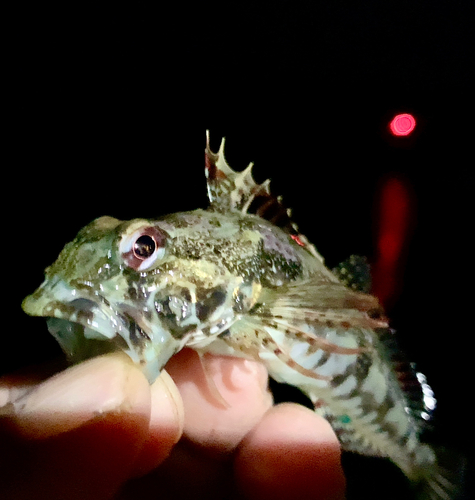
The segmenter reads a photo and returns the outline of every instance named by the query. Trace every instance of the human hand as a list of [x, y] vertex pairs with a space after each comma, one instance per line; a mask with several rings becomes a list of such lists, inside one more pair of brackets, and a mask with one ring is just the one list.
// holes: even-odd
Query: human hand
[[49, 499], [88, 500], [129, 500], [152, 494], [162, 499], [194, 498], [271, 499], [301, 498], [326, 500], [343, 498], [345, 485], [340, 463], [340, 450], [338, 442], [328, 423], [306, 408], [293, 404], [272, 405], [272, 398], [267, 389], [267, 373], [260, 363], [246, 360], [206, 355], [204, 371], [196, 352], [185, 349], [171, 359], [157, 381], [151, 387], [134, 364], [124, 354], [113, 354], [92, 359], [45, 379], [38, 370], [30, 375], [6, 377], [0, 381], [0, 498], [7, 500]]

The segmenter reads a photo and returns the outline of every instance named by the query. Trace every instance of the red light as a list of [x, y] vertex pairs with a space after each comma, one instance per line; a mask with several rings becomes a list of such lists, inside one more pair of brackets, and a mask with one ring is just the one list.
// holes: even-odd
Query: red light
[[414, 130], [416, 123], [415, 118], [411, 114], [405, 113], [403, 114], [399, 114], [394, 117], [390, 124], [390, 129], [393, 135], [398, 136], [406, 136], [410, 134]]
[[377, 210], [377, 246], [376, 259], [372, 266], [373, 288], [372, 293], [378, 297], [387, 309], [394, 304], [401, 287], [406, 254], [411, 236], [416, 215], [416, 208], [415, 199], [410, 184], [404, 178], [393, 176], [385, 179], [379, 191]]

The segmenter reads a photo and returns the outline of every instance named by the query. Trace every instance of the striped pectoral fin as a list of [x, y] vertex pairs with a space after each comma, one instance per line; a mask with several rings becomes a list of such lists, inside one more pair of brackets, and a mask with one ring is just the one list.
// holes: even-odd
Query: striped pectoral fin
[[[292, 357], [285, 337], [285, 333], [284, 329], [278, 329], [257, 318], [246, 318], [246, 320], [240, 323], [240, 332], [245, 334], [243, 338], [239, 343], [245, 345], [252, 336], [252, 343], [261, 360], [266, 359], [266, 353], [271, 355], [283, 363], [283, 364], [307, 378], [324, 381], [330, 381], [332, 377], [325, 375], [321, 375], [311, 369], [308, 369], [302, 366]], [[230, 342], [236, 342], [236, 335], [233, 334], [234, 339], [230, 339]]]
[[342, 283], [329, 281], [317, 276], [306, 280], [291, 282], [277, 289], [264, 289], [260, 298], [261, 302], [265, 303], [274, 315], [282, 312], [290, 314], [297, 313], [297, 318], [302, 318], [302, 313], [307, 313], [323, 317], [325, 313], [337, 313], [341, 319], [346, 315], [350, 321], [366, 318], [378, 319], [381, 323], [385, 321], [382, 310], [377, 298], [368, 294], [354, 291], [348, 288]]
[[346, 354], [348, 355], [359, 354], [368, 350], [367, 348], [355, 347], [347, 347], [336, 344], [324, 338], [311, 333], [298, 326], [277, 319], [267, 323], [271, 327], [275, 329], [284, 329], [288, 336], [298, 342], [306, 343], [314, 349], [320, 349], [325, 352], [329, 353]]
[[[287, 366], [304, 376], [314, 380], [331, 381], [335, 375], [345, 370], [347, 366], [355, 361], [358, 355], [366, 352], [369, 348], [358, 347], [356, 339], [337, 335], [336, 330], [326, 331], [320, 336], [310, 332], [303, 324], [299, 324], [281, 321], [274, 319], [262, 318], [247, 318], [246, 322], [253, 325], [259, 343], [262, 349], [272, 353]], [[322, 368], [327, 374], [318, 369], [325, 355], [329, 357]], [[332, 337], [331, 333], [336, 333]]]
[[292, 321], [296, 318], [302, 319], [320, 326], [334, 326], [346, 328], [350, 327], [371, 328], [385, 328], [389, 325], [384, 315], [378, 310], [368, 312], [351, 309], [329, 310], [331, 309], [317, 310], [303, 307], [287, 306], [274, 306], [267, 317], [287, 321]]
[[268, 332], [262, 339], [262, 346], [267, 350], [273, 353], [275, 356], [289, 367], [302, 375], [311, 379], [326, 381], [330, 381], [332, 378], [331, 376], [319, 375], [315, 370], [307, 369], [302, 366], [293, 359], [288, 351], [281, 347], [273, 338]]

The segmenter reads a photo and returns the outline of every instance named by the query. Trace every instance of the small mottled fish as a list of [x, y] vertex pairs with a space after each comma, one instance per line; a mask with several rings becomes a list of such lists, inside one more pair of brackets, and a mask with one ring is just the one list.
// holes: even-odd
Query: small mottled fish
[[[123, 350], [138, 364], [152, 384], [172, 355], [187, 345], [200, 353], [208, 352], [261, 360], [275, 380], [296, 386], [309, 396], [318, 412], [329, 420], [345, 449], [363, 454], [388, 457], [415, 483], [420, 486], [426, 499], [452, 499], [451, 484], [441, 472], [434, 449], [420, 440], [421, 432], [435, 405], [434, 396], [424, 377], [405, 364], [394, 346], [394, 336], [376, 298], [364, 292], [369, 275], [366, 262], [354, 256], [331, 272], [313, 245], [300, 233], [280, 199], [271, 195], [268, 181], [257, 185], [251, 174], [252, 163], [243, 172], [235, 172], [224, 160], [224, 139], [218, 153], [211, 152], [208, 139], [205, 155], [206, 175], [210, 205], [208, 209], [172, 214], [156, 219], [136, 219], [124, 222], [111, 217], [101, 217], [82, 229], [74, 240], [66, 245], [54, 264], [47, 268], [45, 282], [23, 302], [23, 309], [31, 315], [48, 317], [48, 328], [73, 363], [112, 350]], [[404, 389], [402, 379], [416, 390], [416, 397]]]

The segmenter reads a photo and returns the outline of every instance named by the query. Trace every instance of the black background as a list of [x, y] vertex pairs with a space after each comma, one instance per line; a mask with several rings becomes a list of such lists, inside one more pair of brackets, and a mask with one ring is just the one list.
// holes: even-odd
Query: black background
[[[21, 299], [42, 281], [42, 271], [85, 223], [104, 214], [120, 218], [147, 217], [207, 206], [203, 153], [206, 129], [210, 129], [212, 148], [217, 150], [221, 136], [227, 136], [227, 161], [238, 171], [254, 160], [256, 181], [272, 178], [272, 187], [294, 211], [295, 220], [332, 267], [352, 253], [374, 257], [376, 204], [380, 181], [390, 175], [401, 175], [413, 190], [416, 207], [411, 214], [415, 227], [400, 280], [401, 292], [390, 312], [404, 348], [426, 374], [439, 399], [437, 439], [467, 454], [472, 436], [473, 283], [475, 271], [472, 244], [475, 187], [473, 151], [474, 117], [474, 9], [472, 1], [331, 1], [226, 2], [218, 7], [205, 2], [168, 6], [142, 2], [107, 4], [20, 4], [11, 15], [6, 45], [11, 62], [4, 76], [10, 89], [3, 95], [7, 105], [6, 164], [4, 179], [4, 286], [8, 295], [0, 357], [1, 373], [55, 355], [58, 351], [42, 320], [27, 318], [20, 310]], [[378, 462], [352, 464], [350, 457], [349, 473], [354, 497], [399, 498], [384, 486], [397, 473]], [[407, 139], [394, 140], [386, 125], [395, 112], [412, 112], [418, 121], [415, 133]], [[372, 476], [383, 466], [380, 481]]]

